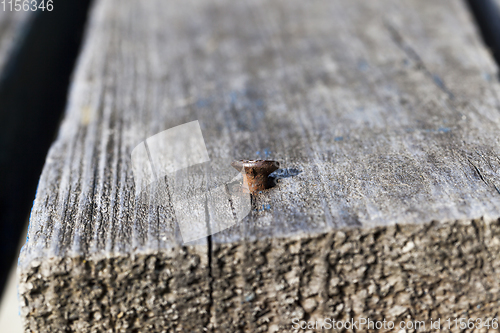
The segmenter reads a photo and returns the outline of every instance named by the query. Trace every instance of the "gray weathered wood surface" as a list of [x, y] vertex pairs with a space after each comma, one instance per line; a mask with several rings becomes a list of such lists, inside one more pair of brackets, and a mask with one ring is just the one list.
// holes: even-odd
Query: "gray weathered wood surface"
[[[496, 279], [500, 193], [498, 131], [500, 123], [498, 69], [481, 42], [465, 4], [455, 1], [245, 1], [99, 1], [95, 3], [63, 123], [47, 159], [30, 220], [29, 238], [19, 258], [20, 296], [27, 331], [50, 332], [61, 330], [88, 332], [95, 330], [138, 331], [213, 331], [290, 332], [293, 318], [348, 318], [362, 316], [422, 319], [453, 316], [469, 310], [471, 315], [493, 315], [500, 296], [500, 286]], [[233, 158], [269, 158], [281, 161], [282, 167], [302, 170], [298, 176], [282, 179], [276, 187], [253, 197], [251, 214], [239, 224], [196, 244], [183, 246], [169, 201], [159, 207], [136, 200], [129, 154], [137, 144], [160, 131], [199, 119], [214, 171]], [[208, 182], [223, 176], [216, 172], [207, 174]]]

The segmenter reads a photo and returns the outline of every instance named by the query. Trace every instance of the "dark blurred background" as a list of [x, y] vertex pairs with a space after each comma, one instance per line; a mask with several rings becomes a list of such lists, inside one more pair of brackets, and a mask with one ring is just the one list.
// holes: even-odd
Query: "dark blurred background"
[[[82, 38], [82, 34], [91, 0], [55, 0], [52, 11], [39, 11], [32, 13], [32, 20], [23, 28], [22, 37], [18, 41], [3, 70], [0, 83], [0, 291], [2, 291], [12, 264], [17, 259], [19, 242], [26, 224], [35, 194], [38, 181], [49, 147], [55, 136], [64, 110], [70, 79], [79, 50]], [[12, 14], [7, 12], [2, 15]]]
[[483, 38], [483, 40], [490, 49], [494, 58], [495, 58], [496, 63], [500, 65], [500, 14], [499, 10], [500, 0], [467, 0], [467, 3], [471, 11], [474, 16]]

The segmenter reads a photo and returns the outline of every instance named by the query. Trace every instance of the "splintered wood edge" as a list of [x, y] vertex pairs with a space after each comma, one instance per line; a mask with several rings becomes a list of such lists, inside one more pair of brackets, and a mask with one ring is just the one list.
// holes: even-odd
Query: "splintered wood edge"
[[[351, 228], [323, 234], [279, 239], [265, 239], [247, 243], [215, 244], [211, 266], [186, 249], [167, 255], [160, 253], [130, 257], [107, 258], [97, 261], [81, 258], [48, 259], [21, 273], [20, 293], [21, 313], [25, 319], [25, 327], [38, 332], [48, 332], [64, 328], [86, 332], [116, 328], [140, 329], [146, 327], [197, 332], [212, 328], [219, 332], [231, 331], [242, 325], [251, 329], [263, 329], [275, 332], [292, 332], [297, 320], [323, 320], [327, 318], [343, 321], [361, 317], [376, 320], [408, 321], [417, 320], [429, 323], [430, 318], [445, 320], [459, 313], [467, 313], [468, 318], [487, 318], [495, 315], [500, 302], [500, 283], [495, 272], [500, 265], [500, 259], [496, 254], [500, 249], [500, 220], [478, 220], [446, 223], [408, 224], [363, 229]], [[54, 311], [54, 306], [65, 311]]]

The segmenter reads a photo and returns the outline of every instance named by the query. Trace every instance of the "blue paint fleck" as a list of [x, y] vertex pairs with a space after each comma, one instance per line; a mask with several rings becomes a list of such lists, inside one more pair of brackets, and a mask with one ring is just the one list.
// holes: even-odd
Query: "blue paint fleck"
[[255, 297], [255, 295], [252, 291], [252, 293], [246, 296], [245, 297], [245, 302], [249, 302], [253, 300]]
[[343, 137], [341, 136], [337, 136], [339, 137], [335, 137], [334, 140], [335, 141], [343, 141]]
[[438, 130], [439, 132], [446, 133], [451, 131], [450, 128], [444, 127], [440, 127]]
[[358, 61], [357, 66], [359, 70], [364, 71], [368, 70], [369, 66], [366, 60], [362, 59]]
[[278, 179], [282, 178], [286, 178], [295, 176], [301, 173], [303, 171], [293, 168], [287, 168], [285, 169], [279, 169], [270, 174], [269, 177]]
[[435, 83], [437, 85], [442, 89], [445, 90], [444, 82], [443, 81], [438, 75], [434, 74], [432, 75], [434, 76], [432, 76]]
[[210, 100], [206, 99], [200, 99], [196, 102], [196, 106], [199, 108], [203, 108], [206, 107], [210, 105]]
[[[269, 204], [263, 204], [261, 209], [256, 209], [255, 211], [259, 212], [263, 212], [264, 211], [269, 210], [271, 209], [271, 205]], [[261, 193], [260, 191], [259, 193]]]
[[271, 151], [268, 149], [266, 148], [262, 150], [262, 153], [261, 151], [257, 151], [256, 154], [261, 158], [269, 158], [271, 154]]
[[238, 91], [232, 91], [230, 94], [231, 103], [234, 104], [236, 101], [238, 97], [239, 93]]
[[484, 80], [490, 82], [491, 80], [491, 75], [488, 73], [483, 73], [482, 76]]

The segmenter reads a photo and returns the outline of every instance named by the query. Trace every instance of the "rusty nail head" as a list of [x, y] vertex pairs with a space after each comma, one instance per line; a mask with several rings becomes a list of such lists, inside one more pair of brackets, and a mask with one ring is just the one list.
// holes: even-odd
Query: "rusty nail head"
[[279, 169], [279, 162], [271, 160], [238, 160], [231, 163], [232, 166], [243, 174], [243, 179], [244, 183], [248, 185], [248, 188], [252, 194], [253, 193], [267, 189], [273, 186], [274, 182], [270, 179], [269, 180], [269, 175], [276, 170]]

